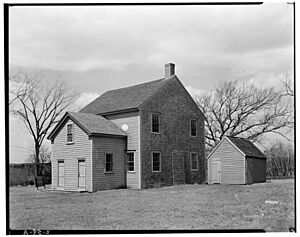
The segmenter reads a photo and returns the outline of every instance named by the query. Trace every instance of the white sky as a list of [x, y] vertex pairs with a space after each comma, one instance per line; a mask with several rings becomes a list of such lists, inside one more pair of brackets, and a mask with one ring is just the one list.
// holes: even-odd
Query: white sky
[[[112, 89], [144, 82], [164, 77], [164, 64], [173, 61], [176, 65], [176, 73], [179, 78], [192, 94], [212, 89], [222, 80], [232, 80], [251, 81], [260, 86], [279, 86], [281, 77], [287, 72], [293, 75], [293, 6], [286, 3], [267, 3], [262, 5], [252, 6], [110, 6], [87, 7], [16, 7], [10, 8], [9, 36], [10, 40], [10, 67], [15, 68], [38, 69], [44, 73], [48, 79], [58, 76], [80, 91], [81, 96], [76, 103], [83, 106], [105, 91]], [[18, 120], [10, 118], [10, 143], [15, 147], [10, 152], [10, 162], [23, 162], [27, 157], [28, 150], [32, 149], [31, 138], [22, 124]]]

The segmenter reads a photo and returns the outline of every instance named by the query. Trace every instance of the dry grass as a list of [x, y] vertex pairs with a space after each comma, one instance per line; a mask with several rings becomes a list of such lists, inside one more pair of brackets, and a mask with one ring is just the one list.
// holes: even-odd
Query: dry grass
[[[66, 229], [70, 230], [81, 229], [95, 230], [144, 229], [244, 229], [263, 229], [267, 231], [288, 231], [288, 227], [294, 227], [294, 180], [288, 180], [275, 180], [260, 184], [227, 186], [223, 185], [185, 185], [143, 190], [113, 190], [94, 193], [62, 193], [43, 190], [36, 190], [32, 187], [16, 187], [10, 188], [10, 229]], [[268, 200], [279, 202], [276, 204], [269, 204], [264, 202]]]

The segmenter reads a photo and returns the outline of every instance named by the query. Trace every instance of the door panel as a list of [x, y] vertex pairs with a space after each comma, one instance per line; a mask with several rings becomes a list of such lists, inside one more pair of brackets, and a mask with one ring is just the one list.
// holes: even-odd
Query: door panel
[[212, 166], [212, 183], [220, 183], [221, 179], [221, 161], [213, 161]]
[[85, 187], [85, 161], [83, 160], [79, 160], [78, 163], [78, 186], [81, 187]]
[[59, 187], [63, 187], [64, 185], [64, 162], [62, 161], [58, 161], [58, 185]]
[[173, 185], [185, 184], [185, 168], [184, 163], [185, 153], [183, 152], [179, 152], [177, 151], [172, 153], [172, 162], [173, 180]]

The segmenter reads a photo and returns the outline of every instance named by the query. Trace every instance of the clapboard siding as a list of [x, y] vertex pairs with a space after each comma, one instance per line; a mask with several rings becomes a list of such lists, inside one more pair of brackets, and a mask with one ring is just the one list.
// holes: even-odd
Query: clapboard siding
[[243, 154], [236, 149], [226, 138], [222, 142], [209, 158], [208, 163], [208, 172], [209, 178], [207, 182], [212, 183], [212, 176], [214, 171], [212, 168], [212, 162], [215, 160], [221, 160], [221, 179], [220, 184], [245, 184], [245, 160]]
[[125, 113], [107, 116], [105, 117], [114, 123], [120, 128], [122, 128], [122, 125], [126, 124], [129, 130], [125, 131], [128, 137], [127, 138], [127, 150], [135, 150], [134, 153], [134, 172], [127, 172], [127, 187], [130, 188], [140, 188], [140, 136], [140, 117], [138, 113], [139, 112], [132, 112], [128, 113]]
[[[266, 180], [266, 159], [260, 158], [248, 157], [246, 158], [247, 162], [247, 172], [251, 172], [252, 181], [251, 179], [247, 180], [248, 185], [249, 184], [252, 183], [265, 182]], [[250, 168], [250, 167], [252, 167], [251, 171]], [[249, 177], [248, 175], [247, 177]]]
[[[125, 154], [124, 151], [126, 148], [126, 138], [94, 137], [92, 138], [93, 144], [93, 191], [96, 191], [123, 187], [126, 185], [125, 168], [125, 162], [124, 158]], [[113, 173], [105, 173], [105, 161], [106, 153], [113, 154]]]
[[86, 133], [79, 127], [74, 123], [73, 128], [73, 144], [67, 144], [67, 128], [66, 124], [72, 121], [68, 119], [63, 126], [55, 138], [52, 147], [52, 188], [56, 190], [58, 182], [57, 176], [58, 174], [58, 160], [64, 160], [64, 190], [78, 190], [78, 159], [85, 159], [85, 173], [86, 177], [85, 184], [85, 191], [91, 191], [91, 141]]

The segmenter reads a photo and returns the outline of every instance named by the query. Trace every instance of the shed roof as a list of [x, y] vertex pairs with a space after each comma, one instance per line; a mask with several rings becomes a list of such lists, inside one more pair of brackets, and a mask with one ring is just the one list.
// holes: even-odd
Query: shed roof
[[227, 138], [243, 152], [246, 156], [253, 157], [262, 158], [266, 158], [260, 150], [250, 141], [246, 139], [237, 137], [233, 137], [227, 136]]
[[174, 76], [166, 80], [165, 78], [152, 81], [145, 83], [123, 88], [108, 91], [103, 94], [79, 111], [82, 113], [105, 114], [106, 113], [131, 109], [136, 109], [141, 105], [148, 99], [160, 88], [173, 78], [177, 78]]
[[126, 136], [126, 133], [109, 120], [100, 115], [85, 113], [66, 112], [66, 113], [60, 121], [55, 127], [50, 134], [49, 133], [48, 139], [53, 139], [54, 137], [60, 129], [61, 126], [68, 117], [80, 127], [89, 135], [107, 135], [122, 136]]

